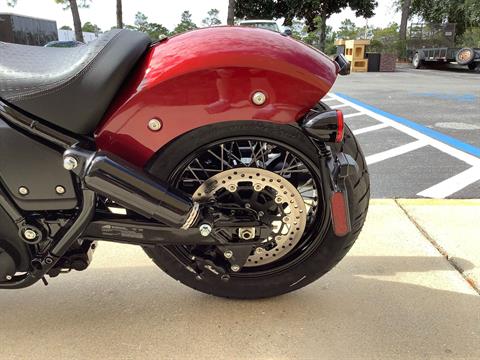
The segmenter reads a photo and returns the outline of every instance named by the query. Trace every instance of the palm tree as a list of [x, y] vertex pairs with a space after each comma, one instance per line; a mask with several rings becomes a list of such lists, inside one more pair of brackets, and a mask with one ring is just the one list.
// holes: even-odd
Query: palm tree
[[116, 4], [117, 4], [116, 10], [117, 20], [117, 28], [122, 29], [123, 27], [123, 19], [122, 4], [122, 0], [117, 0]]
[[404, 41], [406, 40], [407, 26], [408, 20], [410, 16], [411, 10], [411, 5], [412, 1], [410, 0], [403, 0], [402, 4], [401, 5], [401, 13], [402, 11], [401, 17], [401, 21], [399, 33], [399, 38]]
[[235, 0], [229, 0], [228, 12], [227, 23], [228, 25], [233, 26], [234, 24], [234, 16]]
[[77, 3], [77, 0], [55, 0], [56, 3], [64, 5], [64, 10], [71, 9], [73, 20], [75, 35], [77, 41], [84, 42], [82, 27], [81, 21], [79, 13], [79, 7], [88, 7], [90, 0], [80, 0], [80, 4]]

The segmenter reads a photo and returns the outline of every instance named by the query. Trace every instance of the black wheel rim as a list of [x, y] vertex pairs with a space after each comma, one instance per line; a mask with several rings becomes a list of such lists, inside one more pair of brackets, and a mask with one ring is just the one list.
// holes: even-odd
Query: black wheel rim
[[[178, 164], [172, 173], [169, 180], [175, 187], [192, 195], [201, 183], [215, 174], [227, 169], [245, 166], [250, 167], [256, 167], [272, 171], [288, 179], [293, 185], [298, 187], [300, 181], [304, 183], [299, 185], [312, 184], [316, 190], [316, 204], [309, 209], [307, 226], [299, 243], [285, 256], [268, 265], [249, 268], [244, 268], [241, 273], [230, 274], [236, 277], [242, 277], [263, 276], [285, 270], [301, 262], [313, 252], [321, 242], [326, 231], [326, 225], [329, 219], [326, 209], [321, 177], [316, 162], [289, 145], [275, 140], [262, 137], [237, 137], [224, 139], [207, 144], [194, 151]], [[192, 247], [172, 246], [168, 249], [176, 254], [178, 258], [188, 264], [192, 255]]]

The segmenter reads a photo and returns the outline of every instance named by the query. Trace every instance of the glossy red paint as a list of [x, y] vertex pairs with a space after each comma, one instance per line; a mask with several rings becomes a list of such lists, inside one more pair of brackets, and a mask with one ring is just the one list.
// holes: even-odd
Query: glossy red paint
[[[178, 136], [195, 128], [218, 122], [238, 120], [261, 120], [284, 124], [293, 123], [301, 117], [325, 95], [334, 83], [339, 67], [322, 53], [295, 40], [267, 30], [236, 27], [216, 27], [189, 32], [158, 43], [150, 49], [116, 99], [96, 134], [96, 140], [99, 148], [116, 154], [139, 166], [143, 166], [153, 154]], [[267, 101], [261, 106], [254, 105], [250, 99], [257, 90], [267, 94]], [[149, 130], [147, 124], [153, 118], [161, 119], [162, 129], [156, 132]]]

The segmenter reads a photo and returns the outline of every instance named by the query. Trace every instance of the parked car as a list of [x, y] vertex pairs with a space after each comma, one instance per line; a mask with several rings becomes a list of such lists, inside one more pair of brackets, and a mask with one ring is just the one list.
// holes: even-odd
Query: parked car
[[240, 26], [251, 27], [253, 27], [265, 29], [273, 31], [280, 33], [281, 32], [280, 28], [276, 22], [277, 21], [271, 20], [244, 20], [239, 23]]
[[67, 48], [71, 48], [85, 45], [84, 43], [77, 41], [52, 41], [48, 43], [43, 47], [48, 47]]

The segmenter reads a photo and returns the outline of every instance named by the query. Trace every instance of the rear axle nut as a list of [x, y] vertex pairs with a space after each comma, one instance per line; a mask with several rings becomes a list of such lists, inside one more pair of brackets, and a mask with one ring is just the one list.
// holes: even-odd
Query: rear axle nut
[[199, 228], [200, 234], [205, 237], [209, 236], [212, 230], [212, 227], [208, 224], [201, 224]]
[[36, 239], [38, 235], [37, 234], [34, 230], [30, 229], [26, 229], [23, 233], [24, 238], [29, 241], [32, 241]]

